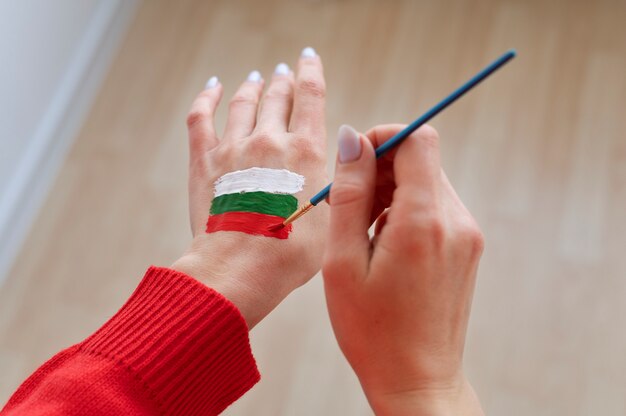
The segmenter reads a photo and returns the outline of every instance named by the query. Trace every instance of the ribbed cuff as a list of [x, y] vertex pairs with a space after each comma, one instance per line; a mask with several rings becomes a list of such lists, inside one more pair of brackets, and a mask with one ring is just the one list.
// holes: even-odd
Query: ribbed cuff
[[144, 386], [165, 414], [197, 415], [218, 414], [252, 387], [260, 378], [250, 347], [247, 326], [238, 309], [223, 296], [183, 273], [164, 268], [151, 267], [127, 303], [102, 327], [80, 345], [81, 351], [107, 357], [127, 368]]

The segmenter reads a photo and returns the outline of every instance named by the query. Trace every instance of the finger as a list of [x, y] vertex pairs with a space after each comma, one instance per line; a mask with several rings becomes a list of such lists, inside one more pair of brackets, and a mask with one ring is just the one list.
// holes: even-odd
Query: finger
[[218, 139], [215, 130], [214, 119], [214, 115], [223, 93], [223, 88], [216, 77], [211, 77], [207, 83], [205, 89], [197, 96], [193, 102], [187, 117], [187, 122], [189, 138], [190, 154], [190, 160], [195, 160], [199, 157], [203, 157], [206, 152], [218, 144]]
[[[382, 214], [384, 210], [390, 206], [396, 186], [394, 174], [394, 165], [395, 149], [391, 149], [383, 158], [377, 160], [376, 188], [370, 221], [370, 225]], [[389, 124], [387, 125], [380, 125], [370, 129], [365, 135], [375, 149], [383, 144], [397, 133], [407, 126], [399, 124]]]
[[288, 128], [288, 124], [291, 113], [293, 101], [293, 92], [294, 76], [287, 64], [281, 63], [276, 66], [275, 71], [269, 86], [262, 100], [258, 119], [257, 128], [264, 131], [269, 131], [286, 132]]
[[324, 264], [324, 270], [325, 278], [332, 279], [336, 276], [342, 279], [351, 276], [355, 277], [365, 275], [369, 258], [369, 240], [368, 231], [375, 187], [376, 175], [376, 167], [374, 150], [369, 141], [358, 134], [355, 130], [348, 126], [343, 126], [339, 128], [338, 139], [339, 153], [334, 182], [331, 189], [330, 206], [330, 231]]
[[375, 226], [374, 235], [371, 240], [372, 247], [375, 248], [376, 245], [380, 237], [382, 231], [387, 221], [389, 210], [385, 210], [379, 215], [375, 221]]
[[325, 83], [321, 59], [312, 48], [305, 48], [302, 53], [298, 63], [298, 69], [295, 82], [294, 101], [290, 127], [290, 131], [323, 139], [325, 128]]
[[467, 211], [462, 201], [453, 187], [448, 178], [444, 170], [441, 168], [441, 182], [442, 196], [446, 198], [449, 202], [449, 205], [453, 207], [458, 210]]
[[435, 129], [425, 124], [413, 133], [399, 146], [395, 159], [395, 175], [398, 186], [405, 184], [414, 188], [426, 190], [440, 184], [441, 174], [439, 143], [439, 136]]
[[[396, 186], [394, 172], [394, 167], [395, 149], [393, 149], [377, 160], [377, 177], [376, 190], [371, 220], [373, 222], [384, 210], [390, 206]], [[406, 125], [396, 124], [389, 124], [387, 125], [379, 125], [365, 133], [367, 137], [375, 148], [379, 147], [404, 128]]]
[[[372, 143], [375, 149], [376, 149], [407, 126], [403, 124], [396, 123], [394, 124], [389, 124], [379, 125], [372, 128], [365, 133], [367, 137]], [[393, 159], [396, 149], [392, 149], [384, 155], [382, 159]]]
[[455, 235], [460, 244], [465, 247], [465, 252], [469, 257], [470, 263], [477, 267], [479, 260], [484, 248], [484, 237], [480, 228], [473, 216], [465, 206], [453, 187], [443, 169], [441, 171], [441, 191], [444, 208], [449, 222], [455, 231]]
[[256, 124], [258, 106], [264, 83], [263, 79], [258, 71], [252, 71], [248, 76], [247, 80], [241, 85], [230, 101], [229, 106], [229, 113], [227, 119], [224, 135], [224, 139], [237, 139], [249, 136], [252, 132]]
[[480, 230], [475, 220], [470, 212], [463, 202], [450, 182], [446, 174], [442, 168], [441, 173], [441, 195], [442, 207], [445, 211], [447, 217], [453, 219], [456, 224], [461, 224], [460, 231], [470, 231], [470, 239], [472, 238], [471, 231], [474, 229], [480, 232]]
[[426, 208], [437, 208], [441, 183], [441, 173], [438, 132], [430, 126], [424, 125], [414, 132], [402, 143], [398, 146], [394, 161], [394, 174], [397, 188], [394, 194], [394, 204], [398, 203], [414, 211]]
[[389, 210], [386, 210], [381, 213], [379, 217], [377, 217], [375, 226], [375, 230], [374, 232], [375, 236], [379, 235], [382, 231], [383, 228], [387, 221]]

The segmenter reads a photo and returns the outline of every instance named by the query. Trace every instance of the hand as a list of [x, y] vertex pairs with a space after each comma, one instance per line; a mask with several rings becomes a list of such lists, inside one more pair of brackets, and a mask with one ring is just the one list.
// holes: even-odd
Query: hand
[[[376, 162], [374, 149], [406, 126], [386, 125], [374, 128], [363, 137], [347, 126], [341, 127], [339, 137], [339, 158], [330, 198], [330, 234], [324, 258], [323, 272], [329, 313], [339, 345], [356, 373], [376, 414], [392, 415], [443, 414], [482, 414], [479, 403], [463, 373], [462, 362], [464, 343], [477, 269], [483, 246], [482, 235], [474, 220], [452, 188], [440, 166], [438, 135], [434, 129], [424, 126], [411, 135], [393, 152]], [[367, 233], [373, 219], [379, 217], [372, 242]]]
[[258, 73], [252, 73], [231, 99], [225, 131], [219, 140], [214, 125], [214, 115], [224, 90], [217, 80], [210, 80], [208, 87], [196, 97], [187, 120], [190, 148], [189, 202], [193, 239], [190, 250], [172, 266], [198, 279], [230, 299], [240, 309], [250, 329], [257, 323], [293, 290], [308, 281], [321, 267], [325, 233], [319, 231], [327, 228], [328, 207], [320, 206], [295, 223], [288, 239], [284, 240], [232, 231], [205, 232], [213, 195], [213, 184], [220, 177], [229, 172], [255, 167], [286, 169], [304, 176], [306, 180], [304, 190], [296, 194], [299, 204], [304, 203], [328, 182], [326, 173], [325, 86], [321, 60], [311, 48], [306, 48], [299, 60], [297, 76], [284, 64], [278, 65], [266, 92], [262, 97], [264, 82]]

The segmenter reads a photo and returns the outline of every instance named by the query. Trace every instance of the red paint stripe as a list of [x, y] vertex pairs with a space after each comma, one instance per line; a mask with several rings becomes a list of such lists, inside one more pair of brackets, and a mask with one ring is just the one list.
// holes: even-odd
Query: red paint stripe
[[252, 212], [227, 212], [220, 214], [209, 216], [206, 229], [207, 234], [219, 231], [237, 231], [255, 235], [261, 235], [281, 239], [287, 239], [292, 229], [291, 224], [274, 230], [273, 227], [285, 220], [282, 217]]

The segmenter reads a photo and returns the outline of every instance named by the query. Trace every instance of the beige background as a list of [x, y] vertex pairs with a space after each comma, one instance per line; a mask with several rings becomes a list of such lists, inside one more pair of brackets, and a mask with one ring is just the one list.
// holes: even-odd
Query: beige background
[[[336, 152], [334, 132], [345, 121], [362, 130], [380, 122], [408, 122], [509, 47], [517, 47], [520, 57], [434, 121], [442, 136], [444, 166], [453, 184], [481, 225], [487, 241], [474, 304], [466, 353], [466, 368], [489, 415], [626, 415], [626, 255], [626, 27], [626, 1], [234, 1], [150, 1], [145, 2], [18, 260], [0, 293], [0, 402], [4, 402], [22, 379], [53, 353], [91, 333], [124, 302], [149, 264], [168, 265], [183, 251], [190, 239], [186, 208], [186, 136], [184, 122], [189, 103], [210, 75], [219, 75], [229, 96], [250, 70], [257, 68], [268, 78], [275, 64], [283, 60], [293, 64], [302, 46], [314, 46], [324, 59], [328, 83], [329, 161]], [[232, 415], [366, 415], [370, 412], [356, 380], [336, 347], [325, 311], [320, 276], [291, 296], [251, 334], [253, 346], [264, 380], [225, 414]], [[223, 127], [225, 109], [217, 117]]]

